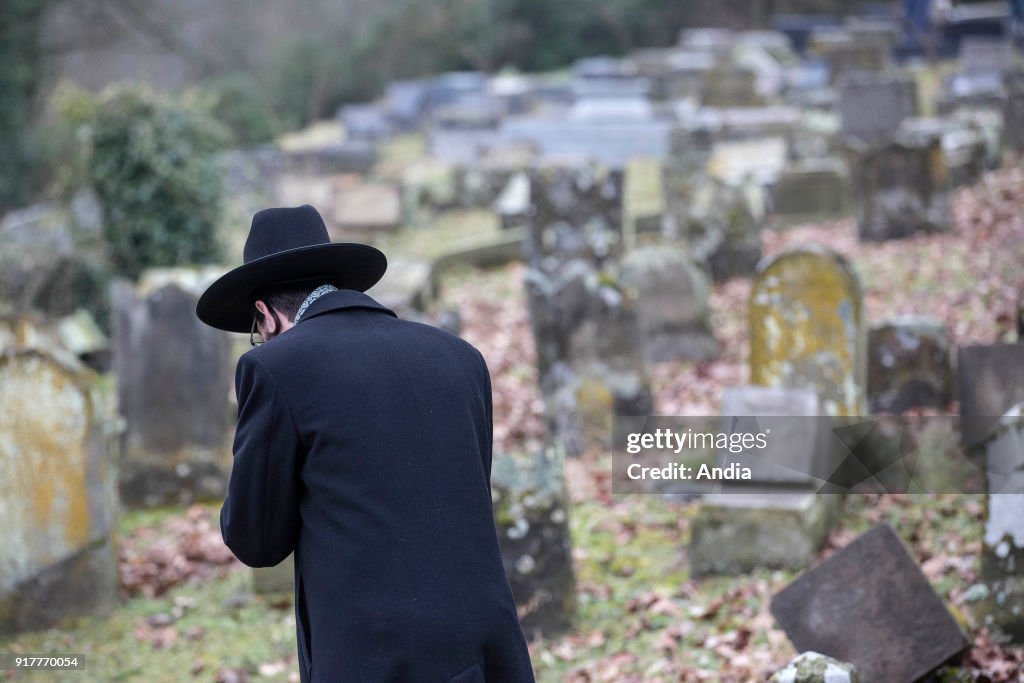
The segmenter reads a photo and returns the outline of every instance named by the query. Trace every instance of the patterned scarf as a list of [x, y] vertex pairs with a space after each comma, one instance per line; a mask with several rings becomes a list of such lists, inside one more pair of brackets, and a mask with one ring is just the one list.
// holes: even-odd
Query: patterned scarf
[[338, 288], [330, 284], [327, 284], [316, 287], [303, 302], [297, 312], [294, 319], [294, 324], [298, 324], [301, 318], [309, 306], [320, 297], [332, 291], [338, 291]]

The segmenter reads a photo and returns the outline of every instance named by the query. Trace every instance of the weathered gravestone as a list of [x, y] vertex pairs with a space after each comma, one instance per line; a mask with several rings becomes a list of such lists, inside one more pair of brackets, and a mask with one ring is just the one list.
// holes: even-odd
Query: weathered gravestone
[[575, 609], [575, 585], [568, 520], [569, 503], [563, 479], [564, 453], [559, 447], [550, 446], [534, 454], [495, 454], [491, 480], [495, 520], [505, 569], [520, 615], [522, 626], [528, 638], [557, 636], [570, 628]]
[[761, 267], [752, 287], [749, 312], [750, 346], [750, 380], [753, 385], [783, 387], [805, 387], [816, 391], [821, 399], [824, 414], [835, 416], [861, 416], [865, 414], [865, 346], [861, 287], [854, 271], [843, 257], [822, 247], [804, 247], [783, 252]]
[[1003, 414], [1018, 403], [1024, 402], [1024, 344], [998, 344], [959, 347], [957, 354], [957, 387], [961, 420], [961, 439], [964, 446], [970, 449], [979, 446], [989, 437], [992, 428]]
[[798, 655], [769, 679], [769, 683], [856, 683], [860, 680], [853, 665], [815, 652], [805, 652]]
[[123, 503], [130, 506], [150, 506], [222, 499], [231, 465], [230, 442], [234, 420], [230, 410], [233, 374], [229, 335], [201, 323], [195, 315], [197, 297], [214, 273], [182, 270], [148, 271], [137, 288], [123, 281], [115, 283], [111, 290], [114, 325], [113, 364], [118, 380], [118, 406], [127, 423], [118, 482]]
[[837, 501], [834, 497], [815, 492], [836, 467], [837, 462], [828, 449], [828, 423], [815, 417], [822, 413], [818, 396], [808, 388], [728, 387], [723, 394], [722, 432], [728, 434], [765, 434], [766, 447], [749, 449], [736, 453], [724, 449], [718, 457], [723, 468], [734, 465], [751, 468], [751, 479], [722, 485], [722, 491], [705, 496], [691, 525], [689, 553], [691, 571], [696, 576], [745, 573], [760, 567], [801, 569], [811, 564], [827, 533]]
[[916, 81], [905, 75], [888, 72], [875, 74], [869, 73], [858, 73], [844, 78], [839, 87], [839, 108], [842, 138], [849, 144], [873, 144], [891, 135], [905, 118], [916, 115], [917, 109]]
[[610, 435], [613, 415], [649, 415], [652, 407], [636, 300], [609, 277], [622, 253], [622, 173], [594, 168], [547, 167], [530, 172], [531, 209], [527, 239], [523, 242], [529, 268], [525, 280], [538, 364], [541, 390], [545, 397], [550, 434], [564, 443], [570, 455], [577, 455], [585, 448], [586, 434]]
[[828, 28], [817, 31], [812, 35], [808, 49], [826, 63], [833, 83], [841, 82], [845, 77], [862, 73], [876, 73], [885, 70], [889, 61], [890, 44], [884, 40], [863, 31], [855, 32], [839, 28]]
[[1003, 138], [1005, 145], [1018, 152], [1024, 151], [1024, 71], [1006, 75], [1006, 86], [1007, 94], [1002, 104], [1003, 128]]
[[772, 598], [771, 611], [798, 651], [812, 650], [853, 664], [862, 680], [880, 683], [913, 683], [966, 648], [968, 643], [954, 617], [929, 583], [907, 548], [891, 526], [884, 523], [875, 527], [804, 574]]
[[117, 601], [117, 569], [112, 537], [116, 506], [113, 463], [110, 454], [109, 423], [98, 395], [92, 387], [94, 375], [71, 361], [60, 360], [46, 350], [12, 347], [0, 354], [0, 476], [0, 520], [4, 541], [0, 546], [0, 633], [54, 626], [66, 617], [106, 613]]
[[899, 131], [891, 141], [850, 152], [850, 157], [859, 239], [866, 241], [879, 241], [947, 231], [951, 226], [949, 195], [951, 183], [942, 146], [942, 137], [938, 131]]
[[783, 225], [817, 221], [840, 216], [847, 212], [849, 202], [847, 198], [848, 175], [845, 164], [839, 159], [833, 158], [806, 159], [793, 164], [782, 171], [773, 191], [773, 212]]
[[665, 212], [663, 219], [663, 230], [668, 237], [677, 239], [686, 244], [693, 257], [701, 263], [706, 263], [715, 281], [748, 276], [754, 272], [762, 254], [760, 233], [765, 221], [764, 195], [760, 187], [751, 182], [738, 185], [731, 185], [712, 177], [703, 169], [696, 170], [687, 165], [665, 167], [663, 174]]
[[867, 382], [869, 407], [872, 413], [880, 412], [898, 414], [911, 408], [924, 406], [941, 407], [948, 405], [952, 399], [953, 378], [952, 374], [950, 340], [942, 322], [927, 318], [905, 317], [872, 326], [868, 334], [868, 359]]
[[365, 182], [355, 176], [341, 176], [336, 181], [330, 225], [331, 241], [346, 241], [394, 231], [400, 227], [402, 220], [402, 207], [401, 198], [398, 188], [392, 184], [381, 182]]
[[986, 465], [988, 485], [985, 526], [982, 549], [980, 581], [984, 588], [985, 598], [980, 606], [985, 624], [998, 630], [1017, 643], [1024, 643], [1024, 531], [1024, 418], [1021, 404], [1007, 412], [986, 445]]
[[710, 358], [717, 354], [718, 346], [711, 329], [709, 304], [710, 282], [703, 271], [684, 250], [673, 246], [662, 245], [641, 247], [630, 251], [622, 261], [619, 273], [620, 282], [635, 294], [644, 343], [649, 360], [656, 362], [680, 358], [699, 360]]

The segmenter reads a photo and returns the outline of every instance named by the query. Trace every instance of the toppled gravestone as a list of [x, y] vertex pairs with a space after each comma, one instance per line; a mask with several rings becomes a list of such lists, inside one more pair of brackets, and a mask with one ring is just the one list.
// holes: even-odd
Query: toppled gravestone
[[1024, 513], [1024, 404], [1013, 407], [1001, 420], [986, 445], [986, 466], [988, 490], [984, 534], [982, 546], [980, 580], [983, 589], [984, 597], [979, 607], [984, 623], [1007, 636], [1015, 643], [1024, 643]]
[[214, 275], [213, 271], [167, 270], [148, 271], [137, 288], [125, 282], [116, 282], [111, 290], [114, 325], [113, 364], [118, 380], [118, 406], [126, 421], [119, 479], [120, 498], [127, 506], [146, 507], [165, 504], [185, 504], [198, 500], [218, 500], [223, 497], [232, 460], [230, 443], [234, 421], [229, 402], [234, 381], [229, 334], [202, 324], [195, 315], [197, 296]]
[[849, 148], [859, 238], [864, 241], [880, 241], [948, 231], [952, 226], [949, 200], [951, 180], [942, 146], [942, 136], [937, 130], [901, 131], [890, 140], [862, 148]]
[[0, 520], [4, 541], [0, 546], [0, 634], [54, 626], [65, 618], [106, 613], [117, 603], [117, 568], [112, 536], [116, 511], [113, 462], [110, 453], [110, 424], [93, 384], [95, 376], [73, 361], [73, 356], [59, 357], [43, 349], [9, 347], [0, 356], [0, 490]]
[[876, 526], [801, 576], [773, 597], [770, 610], [798, 651], [814, 651], [853, 664], [862, 680], [883, 683], [913, 683], [965, 649], [968, 643], [956, 620], [921, 571], [908, 549], [892, 527], [884, 523]]
[[863, 302], [859, 280], [849, 264], [842, 256], [823, 247], [809, 246], [783, 252], [761, 267], [752, 287], [749, 312], [751, 383], [758, 386], [805, 387], [817, 391], [825, 415], [861, 416], [865, 414], [865, 343], [863, 325]]
[[880, 412], [898, 414], [914, 407], [940, 407], [948, 405], [952, 399], [953, 378], [952, 374], [950, 340], [942, 323], [933, 319], [914, 317], [903, 317], [873, 326], [868, 333], [868, 400], [871, 413]]
[[645, 415], [651, 413], [652, 403], [636, 299], [611, 277], [622, 255], [622, 173], [591, 166], [579, 167], [545, 167], [530, 171], [530, 215], [527, 235], [523, 246], [528, 266], [525, 283], [536, 349], [541, 392], [544, 396], [549, 433], [564, 444], [570, 456], [579, 455], [592, 437], [607, 443], [614, 415]]
[[549, 446], [537, 452], [529, 454], [496, 454], [493, 461], [491, 482], [495, 521], [505, 569], [518, 609], [525, 634], [531, 639], [540, 636], [549, 639], [571, 628], [575, 607], [575, 585], [568, 520], [568, 500], [563, 477], [564, 453], [559, 447]]
[[619, 273], [620, 282], [635, 293], [644, 342], [649, 360], [656, 362], [682, 358], [696, 360], [711, 358], [717, 354], [718, 346], [711, 329], [709, 301], [710, 283], [704, 272], [689, 256], [685, 250], [667, 245], [641, 247], [630, 251], [622, 261]]
[[859, 679], [854, 666], [816, 652], [808, 651], [798, 655], [769, 679], [769, 683], [858, 683]]

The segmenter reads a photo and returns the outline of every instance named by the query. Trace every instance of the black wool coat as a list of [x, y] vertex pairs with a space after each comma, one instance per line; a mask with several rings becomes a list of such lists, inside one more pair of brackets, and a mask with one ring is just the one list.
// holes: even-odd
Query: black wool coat
[[226, 544], [243, 563], [253, 567], [275, 566], [294, 551], [296, 628], [302, 683], [533, 682], [529, 655], [499, 551], [490, 496], [492, 417], [490, 378], [482, 354], [462, 339], [430, 326], [400, 319], [365, 293], [339, 289], [315, 300], [295, 327], [240, 357], [235, 375], [239, 414], [228, 494], [221, 512], [221, 529]]

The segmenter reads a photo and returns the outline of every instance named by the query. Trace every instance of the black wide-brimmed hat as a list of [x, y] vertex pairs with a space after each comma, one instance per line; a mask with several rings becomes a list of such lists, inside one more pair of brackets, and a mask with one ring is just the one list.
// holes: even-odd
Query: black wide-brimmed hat
[[250, 331], [253, 319], [252, 296], [254, 292], [269, 285], [330, 284], [342, 289], [364, 291], [380, 280], [388, 266], [385, 255], [373, 246], [354, 243], [331, 243], [324, 221], [315, 208], [309, 205], [291, 208], [268, 208], [254, 214], [243, 252], [243, 265], [228, 272], [208, 287], [197, 303], [196, 313], [200, 320], [211, 326], [228, 331], [246, 333]]

